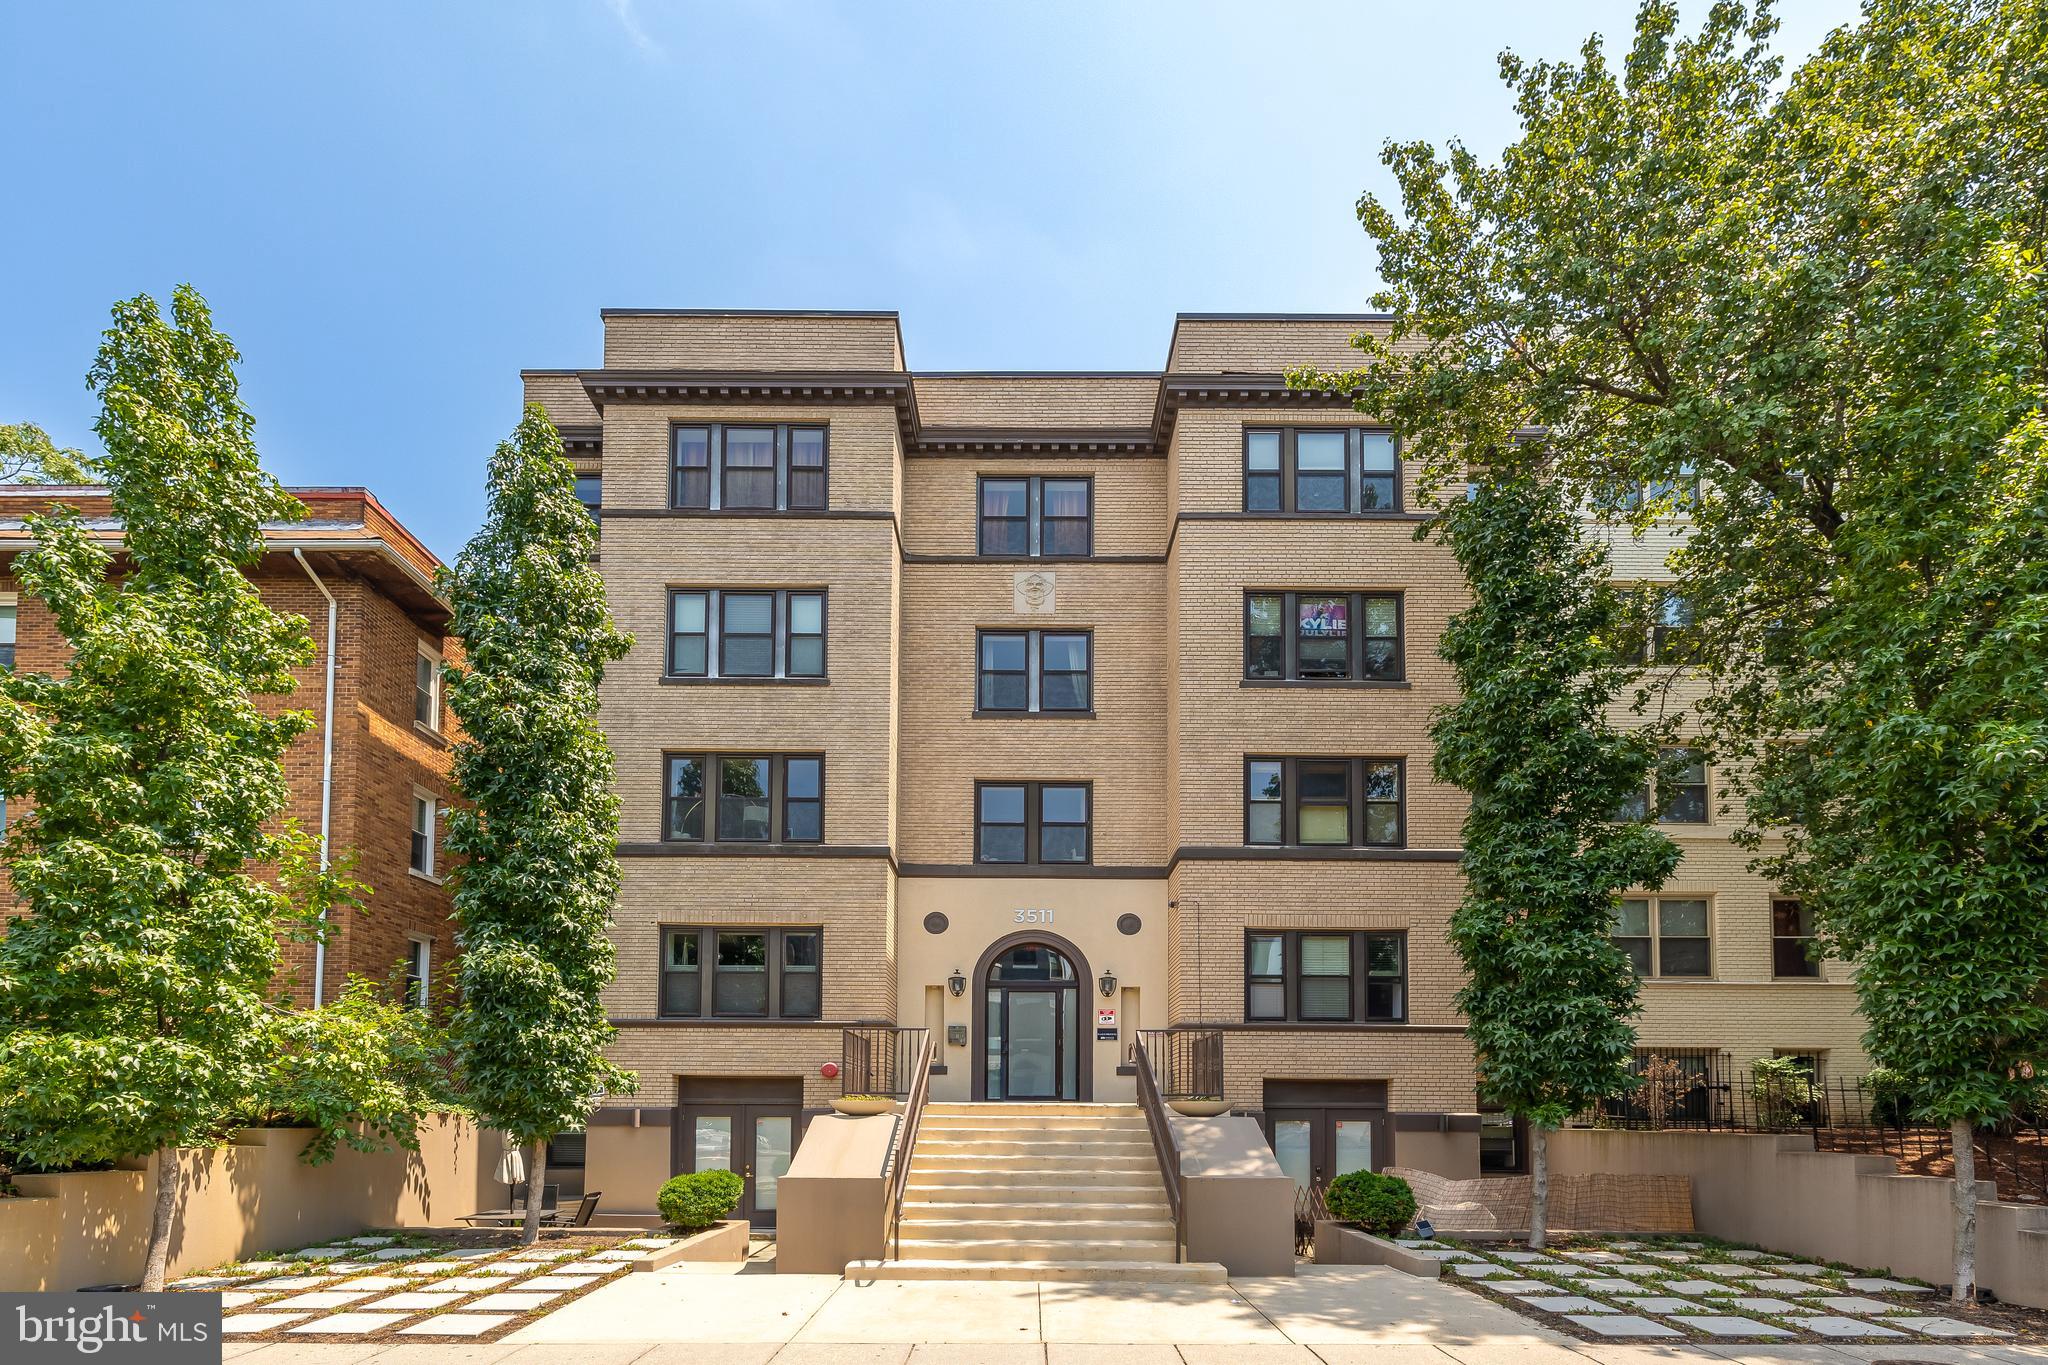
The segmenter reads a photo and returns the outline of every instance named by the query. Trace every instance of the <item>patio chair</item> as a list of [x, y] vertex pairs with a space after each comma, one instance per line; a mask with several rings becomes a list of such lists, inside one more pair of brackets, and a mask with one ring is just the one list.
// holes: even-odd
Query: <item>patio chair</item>
[[547, 1225], [553, 1227], [584, 1227], [589, 1224], [600, 1199], [602, 1192], [592, 1192], [583, 1195], [574, 1211], [566, 1214], [559, 1211], [547, 1220]]
[[[554, 1216], [559, 1210], [559, 1184], [545, 1183], [542, 1188], [540, 1210], [544, 1218]], [[529, 1184], [523, 1182], [514, 1188], [511, 1204], [512, 1211], [523, 1211], [526, 1206], [526, 1201]]]

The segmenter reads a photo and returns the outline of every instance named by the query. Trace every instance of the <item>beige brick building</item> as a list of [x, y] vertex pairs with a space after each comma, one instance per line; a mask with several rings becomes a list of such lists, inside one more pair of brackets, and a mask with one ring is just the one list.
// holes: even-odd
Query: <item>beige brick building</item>
[[[1281, 372], [1298, 363], [1345, 366], [1367, 318], [1182, 315], [1159, 373], [919, 374], [907, 368], [895, 314], [607, 310], [602, 369], [527, 371], [525, 392], [561, 426], [603, 525], [602, 566], [614, 615], [637, 643], [605, 682], [604, 715], [623, 792], [616, 1058], [639, 1072], [639, 1093], [608, 1097], [590, 1132], [591, 1183], [616, 1207], [642, 1207], [668, 1172], [723, 1163], [753, 1174], [745, 1214], [772, 1222], [773, 1180], [807, 1117], [839, 1093], [845, 1030], [875, 1024], [931, 1029], [938, 1042], [933, 1098], [1130, 1100], [1139, 1030], [1221, 1035], [1223, 1095], [1263, 1119], [1282, 1164], [1299, 1175], [1398, 1162], [1463, 1174], [1516, 1161], [1512, 1131], [1480, 1122], [1445, 927], [1457, 900], [1462, 793], [1433, 780], [1426, 725], [1452, 689], [1435, 641], [1465, 596], [1453, 558], [1413, 534], [1425, 516], [1391, 436], [1339, 402], [1288, 392]], [[1770, 897], [1712, 814], [1677, 831], [1689, 855], [1674, 887], [1651, 899], [1644, 1043], [1749, 1056], [1792, 1050], [1854, 1068], [1858, 1027], [1842, 972], [1778, 976]], [[1617, 553], [1632, 580], [1666, 577], [1658, 548], [1630, 543]]]

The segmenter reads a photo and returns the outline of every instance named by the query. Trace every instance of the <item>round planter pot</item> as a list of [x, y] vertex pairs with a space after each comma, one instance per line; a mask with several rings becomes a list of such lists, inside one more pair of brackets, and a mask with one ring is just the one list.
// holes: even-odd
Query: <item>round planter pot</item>
[[893, 1112], [897, 1107], [896, 1101], [883, 1097], [838, 1097], [831, 1101], [832, 1107], [839, 1113], [851, 1116], [873, 1116]]
[[1218, 1098], [1186, 1098], [1167, 1100], [1169, 1107], [1183, 1116], [1197, 1118], [1207, 1118], [1220, 1116], [1228, 1112], [1232, 1102]]

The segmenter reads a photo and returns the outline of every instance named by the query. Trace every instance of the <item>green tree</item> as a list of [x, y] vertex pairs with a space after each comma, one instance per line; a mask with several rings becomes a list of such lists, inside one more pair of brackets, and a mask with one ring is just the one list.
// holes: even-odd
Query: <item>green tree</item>
[[530, 1149], [525, 1242], [536, 1241], [547, 1139], [580, 1124], [606, 1088], [630, 1088], [633, 1079], [602, 1056], [612, 1036], [600, 994], [612, 977], [614, 950], [606, 929], [617, 897], [617, 809], [611, 754], [597, 722], [597, 688], [607, 664], [623, 656], [632, 640], [614, 628], [593, 559], [598, 547], [597, 528], [576, 495], [558, 433], [539, 406], [529, 406], [510, 440], [500, 444], [489, 466], [487, 520], [443, 578], [463, 659], [447, 668], [449, 701], [464, 733], [454, 749], [454, 774], [466, 803], [449, 811], [447, 847], [466, 860], [456, 866], [454, 907], [461, 952], [454, 1033], [464, 1089], [479, 1118]]
[[[1954, 1295], [1974, 1292], [1973, 1131], [2037, 1101], [2048, 1039], [2048, 715], [2044, 606], [2048, 478], [2048, 7], [2040, 0], [1867, 0], [1864, 15], [1781, 82], [1769, 8], [1717, 2], [1694, 37], [1679, 37], [1675, 4], [1650, 0], [1619, 71], [1592, 39], [1576, 63], [1501, 58], [1522, 132], [1494, 163], [1461, 146], [1388, 145], [1400, 210], [1366, 196], [1358, 215], [1379, 248], [1388, 333], [1362, 339], [1359, 370], [1319, 381], [1352, 387], [1426, 453], [1434, 480], [1462, 479], [1467, 459], [1523, 468], [1540, 457], [1574, 490], [1636, 523], [1688, 512], [1687, 540], [1671, 562], [1695, 615], [1702, 719], [1746, 803], [1756, 864], [1804, 899], [1832, 950], [1853, 957], [1869, 1053], [1897, 1076], [1904, 1104], [1950, 1129], [1957, 1156]], [[1532, 426], [1546, 432], [1540, 448], [1513, 438]]]
[[1452, 547], [1471, 587], [1473, 603], [1449, 622], [1438, 648], [1459, 679], [1460, 699], [1439, 711], [1432, 725], [1435, 773], [1471, 796], [1463, 831], [1465, 891], [1449, 932], [1469, 975], [1456, 1003], [1466, 1016], [1483, 1098], [1528, 1121], [1532, 1200], [1528, 1244], [1543, 1247], [1547, 1233], [1547, 1133], [1595, 1101], [1628, 1088], [1639, 989], [1629, 961], [1612, 940], [1612, 917], [1622, 889], [1660, 886], [1680, 860], [1677, 847], [1650, 823], [1615, 819], [1658, 762], [1657, 728], [1616, 729], [1609, 714], [1629, 677], [1620, 648], [1636, 618], [1607, 581], [1603, 551], [1582, 536], [1575, 512], [1539, 477], [1521, 475], [1478, 484], [1469, 500], [1449, 502], [1427, 529]]
[[13, 425], [0, 424], [0, 484], [86, 484], [94, 477], [93, 462], [77, 449], [57, 446], [43, 429], [32, 423]]
[[8, 794], [30, 800], [0, 852], [26, 910], [0, 941], [0, 1147], [35, 1165], [58, 1166], [157, 1155], [158, 1180], [143, 1287], [162, 1286], [184, 1145], [213, 1143], [261, 1091], [271, 1054], [270, 1001], [280, 920], [319, 913], [321, 881], [299, 906], [250, 867], [288, 857], [288, 836], [273, 824], [287, 800], [282, 754], [311, 724], [309, 713], [259, 704], [294, 689], [293, 669], [313, 653], [304, 619], [269, 610], [241, 570], [261, 556], [263, 523], [296, 519], [303, 509], [261, 469], [232, 367], [238, 356], [191, 287], [178, 288], [169, 322], [147, 295], [118, 304], [89, 380], [104, 405], [96, 427], [107, 452], [99, 467], [125, 529], [125, 572], [114, 576], [110, 552], [69, 508], [29, 519], [36, 545], [17, 560], [15, 576], [45, 604], [73, 651], [64, 677], [12, 672], [0, 677], [0, 768]]

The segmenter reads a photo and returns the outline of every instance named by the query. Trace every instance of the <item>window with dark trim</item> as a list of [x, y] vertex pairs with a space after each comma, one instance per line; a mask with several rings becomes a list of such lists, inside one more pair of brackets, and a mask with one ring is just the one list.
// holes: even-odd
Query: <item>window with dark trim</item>
[[1266, 930], [1246, 931], [1246, 1020], [1315, 1023], [1405, 1022], [1406, 936], [1400, 932]]
[[821, 929], [718, 927], [666, 927], [662, 930], [659, 1014], [665, 1018], [820, 1018], [821, 1009]]
[[1773, 976], [1780, 978], [1818, 978], [1821, 974], [1820, 962], [1811, 952], [1814, 940], [1811, 910], [1795, 899], [1773, 899], [1771, 903]]
[[15, 665], [18, 607], [14, 602], [0, 603], [0, 667], [12, 669]]
[[978, 479], [978, 554], [983, 557], [1086, 558], [1092, 554], [1092, 479], [1087, 477], [991, 476]]
[[827, 431], [826, 427], [782, 424], [683, 424], [672, 428], [671, 506], [680, 509], [719, 511], [783, 511], [824, 510], [827, 504]]
[[1398, 594], [1259, 591], [1245, 594], [1245, 679], [1251, 681], [1353, 682], [1358, 681], [1390, 682], [1403, 680], [1402, 597]]
[[813, 755], [670, 754], [666, 759], [664, 839], [671, 841], [699, 843], [805, 843], [822, 841], [822, 756]]
[[976, 706], [977, 713], [1004, 714], [1086, 713], [1092, 708], [1092, 634], [1085, 631], [983, 631], [977, 631], [978, 672]]
[[1479, 1168], [1482, 1175], [1522, 1173], [1526, 1168], [1526, 1120], [1494, 1107], [1482, 1106], [1479, 1113]]
[[1243, 435], [1243, 505], [1244, 511], [1328, 515], [1381, 515], [1401, 511], [1401, 476], [1398, 445], [1391, 432], [1345, 427], [1247, 428]]
[[1035, 782], [984, 782], [976, 784], [976, 862], [986, 864], [1088, 864], [1092, 859], [1091, 784], [1085, 783]]
[[1614, 815], [1617, 820], [1638, 822], [1649, 819], [1653, 794], [1661, 798], [1657, 808], [1657, 822], [1667, 824], [1704, 824], [1708, 822], [1710, 791], [1705, 760], [1693, 750], [1672, 749], [1663, 751], [1664, 761], [1684, 760], [1675, 779], [1667, 783], [1654, 776], [1625, 799]]
[[1245, 839], [1247, 844], [1304, 847], [1400, 847], [1405, 840], [1403, 759], [1254, 757], [1246, 759], [1246, 808]]
[[574, 481], [575, 496], [595, 521], [601, 517], [601, 475], [576, 475]]
[[1704, 978], [1712, 975], [1712, 964], [1709, 901], [1699, 898], [1660, 898], [1632, 897], [1621, 900], [1613, 909], [1611, 938], [1628, 957], [1636, 976]]
[[670, 590], [667, 676], [675, 678], [722, 679], [821, 678], [825, 676], [826, 594], [822, 590], [693, 588]]

